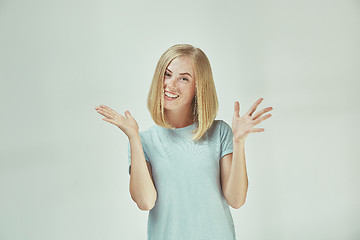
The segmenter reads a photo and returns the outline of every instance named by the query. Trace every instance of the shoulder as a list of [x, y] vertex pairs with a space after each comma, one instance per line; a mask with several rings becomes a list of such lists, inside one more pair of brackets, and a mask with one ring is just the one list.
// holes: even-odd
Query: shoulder
[[232, 129], [230, 125], [226, 122], [223, 120], [218, 120], [218, 124], [217, 122], [218, 127], [217, 128], [220, 134], [220, 137], [223, 138], [229, 137], [232, 136], [233, 132], [232, 134]]
[[226, 130], [230, 128], [231, 128], [229, 124], [223, 120], [219, 119], [220, 120], [214, 120], [213, 124], [212, 128], [213, 127], [219, 130]]
[[230, 126], [223, 120], [219, 119], [220, 120], [214, 120], [210, 128], [208, 129], [207, 134], [210, 138], [221, 138], [224, 134], [225, 133], [229, 131]]
[[142, 141], [151, 141], [152, 137], [156, 132], [156, 125], [152, 125], [154, 126], [149, 127], [146, 129], [142, 131], [139, 131], [139, 135], [140, 135]]

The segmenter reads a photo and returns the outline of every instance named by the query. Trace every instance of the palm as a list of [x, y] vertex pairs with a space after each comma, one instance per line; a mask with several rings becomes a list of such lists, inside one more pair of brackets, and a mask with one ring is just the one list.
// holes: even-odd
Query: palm
[[100, 105], [100, 107], [96, 107], [97, 112], [101, 114], [107, 118], [103, 118], [103, 120], [113, 124], [118, 127], [129, 137], [130, 137], [138, 133], [139, 129], [139, 127], [136, 121], [132, 116], [129, 111], [126, 111], [125, 114], [126, 118], [111, 108], [105, 105]]
[[264, 131], [264, 128], [254, 128], [254, 125], [255, 126], [263, 121], [268, 118], [272, 116], [271, 114], [268, 114], [262, 117], [261, 116], [265, 113], [272, 110], [272, 107], [269, 107], [262, 110], [254, 114], [254, 113], [256, 109], [263, 99], [261, 98], [255, 102], [249, 110], [249, 111], [240, 117], [239, 113], [240, 109], [239, 102], [237, 101], [235, 102], [234, 107], [234, 114], [232, 123], [232, 127], [233, 135], [235, 139], [239, 139], [245, 140], [249, 133], [254, 132], [260, 132]]

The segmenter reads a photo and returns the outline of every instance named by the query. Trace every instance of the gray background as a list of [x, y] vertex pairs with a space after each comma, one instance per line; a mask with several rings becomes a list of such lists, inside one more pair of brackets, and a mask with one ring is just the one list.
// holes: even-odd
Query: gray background
[[235, 224], [237, 239], [265, 240], [344, 239], [360, 239], [359, 204], [359, 135], [360, 25], [360, 2], [355, 0], [269, 1], [119, 1], [111, 0], [33, 1], [1, 0], [0, 5], [0, 98], [1, 102], [0, 147], [0, 240], [146, 239], [146, 227], [148, 212], [139, 210], [130, 197], [126, 135], [115, 126], [102, 120], [102, 116], [93, 109], [103, 103], [123, 114], [128, 109], [138, 122], [141, 132], [154, 124], [146, 107], [146, 98], [157, 61], [166, 49], [176, 43], [189, 43], [204, 50], [211, 62], [220, 105], [218, 117], [231, 125], [234, 101], [240, 101], [240, 115], [244, 114], [258, 98], [263, 97], [259, 110], [272, 105], [273, 117], [256, 126], [265, 128], [265, 132], [249, 134], [245, 147], [249, 184], [247, 201], [239, 210], [231, 209]]

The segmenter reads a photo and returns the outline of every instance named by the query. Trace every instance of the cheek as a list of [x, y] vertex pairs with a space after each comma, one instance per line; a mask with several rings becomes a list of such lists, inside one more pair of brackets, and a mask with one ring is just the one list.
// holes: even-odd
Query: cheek
[[187, 90], [189, 91], [185, 94], [187, 95], [184, 95], [185, 98], [189, 100], [193, 100], [192, 99], [194, 96], [194, 92], [191, 91], [191, 90]]

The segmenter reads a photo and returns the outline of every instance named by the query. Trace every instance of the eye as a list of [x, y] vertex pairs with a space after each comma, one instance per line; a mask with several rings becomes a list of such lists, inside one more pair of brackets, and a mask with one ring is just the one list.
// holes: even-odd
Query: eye
[[189, 80], [186, 78], [181, 78], [184, 79], [187, 81]]
[[166, 73], [165, 72], [165, 76], [170, 76], [170, 74]]

